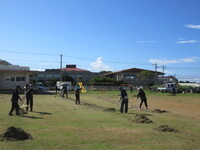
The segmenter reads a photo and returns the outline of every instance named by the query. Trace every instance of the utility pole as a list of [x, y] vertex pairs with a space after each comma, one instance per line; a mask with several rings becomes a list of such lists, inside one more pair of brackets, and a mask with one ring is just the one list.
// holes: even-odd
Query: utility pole
[[157, 68], [160, 68], [156, 65], [158, 64], [156, 63], [152, 65], [156, 66], [155, 67], [155, 85], [157, 85]]
[[60, 56], [60, 81], [62, 81], [62, 53]]
[[163, 75], [164, 74], [164, 70], [166, 70], [166, 66], [161, 66], [162, 70]]

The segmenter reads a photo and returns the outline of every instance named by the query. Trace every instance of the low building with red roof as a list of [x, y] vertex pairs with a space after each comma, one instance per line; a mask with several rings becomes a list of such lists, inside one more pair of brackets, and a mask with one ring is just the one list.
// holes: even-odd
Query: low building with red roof
[[65, 76], [68, 76], [72, 78], [76, 81], [80, 80], [86, 83], [87, 82], [89, 82], [93, 76], [93, 73], [91, 71], [83, 69], [77, 68], [76, 65], [66, 65], [66, 67], [61, 69], [46, 69], [45, 71], [41, 72], [38, 73], [37, 78], [38, 81], [47, 82], [51, 81], [53, 79], [59, 81], [60, 81], [60, 77], [63, 76], [61, 77]]

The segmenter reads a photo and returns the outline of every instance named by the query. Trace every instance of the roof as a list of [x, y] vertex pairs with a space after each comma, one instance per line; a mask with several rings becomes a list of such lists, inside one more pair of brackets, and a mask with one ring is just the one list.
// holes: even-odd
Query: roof
[[75, 68], [62, 68], [63, 71], [76, 71], [85, 72], [89, 72], [91, 71], [83, 69]]
[[[148, 70], [144, 69], [134, 68], [129, 68], [131, 69], [127, 69], [119, 71], [109, 73], [103, 74], [106, 75], [104, 76], [111, 75], [124, 72], [129, 72], [127, 71], [131, 72], [129, 71], [134, 72], [146, 71], [154, 73], [155, 71]], [[158, 75], [162, 75], [163, 73], [162, 72], [158, 72], [157, 70]]]

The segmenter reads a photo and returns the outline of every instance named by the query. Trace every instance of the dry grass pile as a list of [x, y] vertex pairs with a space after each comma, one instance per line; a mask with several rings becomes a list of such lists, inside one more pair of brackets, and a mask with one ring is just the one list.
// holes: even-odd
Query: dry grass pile
[[8, 128], [6, 132], [0, 135], [0, 140], [3, 141], [13, 141], [26, 140], [30, 140], [28, 139], [32, 140], [32, 138], [31, 134], [26, 133], [23, 129], [19, 128], [17, 128], [12, 126]]
[[171, 132], [178, 133], [179, 131], [170, 127], [166, 125], [161, 125], [159, 126], [154, 128], [154, 130], [158, 131], [167, 132]]
[[28, 112], [21, 108], [19, 109], [19, 113], [22, 117], [24, 114], [28, 114]]
[[152, 121], [147, 117], [145, 115], [137, 114], [134, 118], [133, 120], [132, 118], [132, 122], [139, 123], [144, 123], [148, 124], [154, 122]]

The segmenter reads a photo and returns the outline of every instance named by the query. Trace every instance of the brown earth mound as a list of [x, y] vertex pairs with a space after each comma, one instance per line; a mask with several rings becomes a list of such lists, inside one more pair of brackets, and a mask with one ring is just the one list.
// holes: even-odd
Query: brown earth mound
[[23, 129], [19, 128], [17, 128], [12, 126], [8, 128], [6, 132], [0, 135], [0, 141], [11, 141], [26, 140], [31, 139], [32, 141], [32, 136], [24, 131]]
[[159, 126], [154, 128], [154, 130], [165, 132], [172, 132], [176, 133], [179, 132], [179, 131], [170, 127], [166, 125], [161, 125]]
[[102, 111], [114, 112], [117, 110], [114, 108], [106, 108]]
[[153, 112], [158, 113], [167, 113], [169, 111], [157, 109], [154, 109]]
[[132, 122], [139, 123], [145, 123], [148, 124], [153, 122], [147, 117], [143, 115], [139, 114], [137, 114], [134, 118], [133, 120], [132, 118]]

